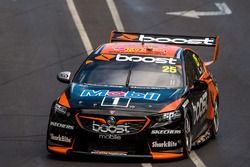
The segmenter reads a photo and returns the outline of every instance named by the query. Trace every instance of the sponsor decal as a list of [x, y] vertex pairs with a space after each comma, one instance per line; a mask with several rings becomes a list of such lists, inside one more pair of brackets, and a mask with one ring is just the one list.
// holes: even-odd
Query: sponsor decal
[[187, 99], [182, 105], [183, 109], [184, 108], [189, 104], [189, 100]]
[[177, 110], [173, 112], [168, 112], [163, 114], [162, 118], [164, 119], [162, 120], [166, 120], [170, 121], [175, 120], [179, 118], [181, 118], [181, 114], [179, 110]]
[[60, 135], [56, 136], [52, 133], [50, 133], [50, 139], [53, 140], [62, 142], [71, 143], [71, 140], [73, 139], [66, 137], [68, 136], [63, 136], [59, 134]]
[[109, 112], [112, 116], [116, 111], [115, 110], [110, 110]]
[[132, 54], [132, 53], [136, 54], [151, 55], [155, 54], [156, 55], [167, 55], [168, 51], [169, 50], [165, 49], [155, 46], [153, 47], [149, 46], [145, 48], [141, 48], [141, 46], [139, 47], [134, 47], [130, 48], [122, 47], [111, 47], [113, 53], [117, 53], [120, 54], [118, 53], [127, 54]]
[[192, 103], [193, 111], [195, 116], [194, 121], [195, 124], [207, 110], [207, 92], [205, 92], [201, 97], [196, 103], [197, 104]]
[[158, 143], [157, 141], [153, 141], [155, 142], [152, 142], [152, 147], [155, 148], [163, 148], [172, 147], [176, 147], [177, 146], [177, 142], [171, 141], [165, 141], [162, 143]]
[[137, 35], [133, 35], [124, 33], [119, 36], [117, 38], [121, 40], [128, 40], [132, 41], [139, 38], [138, 37]]
[[103, 139], [114, 140], [121, 140], [121, 136], [120, 135], [112, 134], [108, 134], [106, 135], [99, 135], [99, 139]]
[[67, 129], [72, 130], [74, 129], [74, 126], [60, 123], [56, 122], [52, 122], [51, 120], [50, 125], [51, 126]]
[[90, 154], [97, 154], [112, 155], [127, 155], [127, 152], [117, 151], [107, 151], [95, 150], [90, 152], [92, 153]]
[[165, 43], [183, 44], [202, 45], [201, 44], [207, 45], [211, 45], [211, 46], [215, 44], [215, 40], [213, 38], [209, 38], [193, 39], [177, 38], [171, 38], [161, 37], [157, 38], [149, 36], [141, 35], [140, 34], [139, 41], [144, 42], [142, 41], [146, 42], [150, 42]]
[[104, 97], [102, 101], [101, 106], [109, 106], [124, 107], [128, 107], [131, 100], [131, 98], [117, 97]]
[[131, 132], [127, 129], [131, 126], [123, 125], [108, 125], [102, 124], [100, 125], [95, 123], [95, 121], [93, 121], [92, 128], [93, 131], [98, 132], [106, 133], [117, 134], [125, 134]]
[[111, 116], [109, 118], [108, 116], [107, 123], [108, 125], [113, 126], [115, 125], [116, 121], [115, 117]]
[[207, 132], [198, 138], [194, 143], [195, 146], [199, 145], [199, 144], [203, 143], [208, 140], [211, 136], [210, 132], [208, 130]]
[[[122, 92], [124, 91], [118, 91], [100, 90], [83, 90], [81, 94], [80, 95], [81, 97], [85, 97], [89, 96], [93, 97], [95, 96], [99, 96], [106, 97], [104, 96], [115, 97], [119, 97], [132, 98], [136, 98], [148, 100], [157, 101], [159, 99], [160, 95], [161, 94], [151, 92], [141, 93], [136, 92], [132, 91]], [[117, 103], [117, 100], [116, 101]]]
[[151, 134], [181, 134], [181, 130], [153, 130], [152, 129]]
[[143, 57], [139, 56], [130, 56], [118, 54], [116, 57], [116, 61], [123, 61], [140, 62], [151, 63], [164, 64], [168, 64], [175, 65], [177, 63], [177, 59], [173, 58], [151, 57], [147, 56]]
[[199, 61], [195, 54], [192, 54], [192, 56], [198, 68], [200, 65]]
[[176, 66], [172, 66], [164, 65], [166, 66], [162, 66], [162, 72], [169, 73], [173, 73], [174, 75], [177, 71], [177, 67]]

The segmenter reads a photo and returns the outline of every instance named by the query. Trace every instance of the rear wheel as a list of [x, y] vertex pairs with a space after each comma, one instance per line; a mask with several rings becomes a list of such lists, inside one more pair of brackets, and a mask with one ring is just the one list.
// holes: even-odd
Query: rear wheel
[[188, 157], [190, 152], [191, 152], [192, 144], [192, 138], [191, 127], [191, 123], [189, 115], [187, 114], [185, 119], [184, 122], [184, 126], [183, 141], [183, 152], [185, 157]]
[[218, 104], [216, 100], [214, 107], [214, 116], [212, 126], [210, 130], [212, 140], [213, 139], [215, 139], [218, 133], [219, 127], [219, 119]]

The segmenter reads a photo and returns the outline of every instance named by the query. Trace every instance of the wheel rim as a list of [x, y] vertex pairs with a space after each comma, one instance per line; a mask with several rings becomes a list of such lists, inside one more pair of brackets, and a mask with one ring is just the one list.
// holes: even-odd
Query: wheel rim
[[191, 150], [192, 141], [190, 140], [192, 140], [191, 137], [191, 129], [190, 122], [188, 118], [186, 118], [185, 121], [185, 139], [187, 150], [189, 153]]
[[217, 102], [214, 107], [214, 120], [213, 118], [214, 129], [215, 133], [217, 133], [219, 129], [219, 115], [218, 111]]

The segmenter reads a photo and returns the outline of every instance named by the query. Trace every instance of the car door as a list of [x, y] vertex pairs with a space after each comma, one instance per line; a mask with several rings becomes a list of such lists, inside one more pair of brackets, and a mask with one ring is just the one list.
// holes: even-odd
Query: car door
[[190, 92], [188, 97], [189, 101], [189, 110], [190, 108], [192, 114], [193, 130], [193, 137], [199, 136], [206, 128], [206, 116], [208, 105], [208, 88], [206, 83], [200, 80], [201, 77], [204, 71], [204, 70], [200, 61], [197, 55], [191, 51], [189, 50], [188, 50], [184, 52], [185, 65], [186, 77], [187, 84], [189, 88]]

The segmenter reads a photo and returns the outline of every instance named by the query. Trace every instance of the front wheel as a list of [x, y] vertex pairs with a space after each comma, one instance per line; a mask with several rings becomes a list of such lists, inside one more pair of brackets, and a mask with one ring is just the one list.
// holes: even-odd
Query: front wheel
[[183, 152], [185, 157], [188, 157], [191, 151], [192, 145], [192, 138], [191, 127], [191, 123], [189, 115], [187, 114], [185, 119], [184, 122], [184, 126], [183, 141]]

